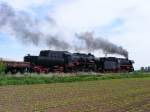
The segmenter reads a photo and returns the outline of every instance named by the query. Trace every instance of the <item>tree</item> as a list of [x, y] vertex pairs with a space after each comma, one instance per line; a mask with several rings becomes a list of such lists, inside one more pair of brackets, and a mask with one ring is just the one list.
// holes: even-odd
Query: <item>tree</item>
[[2, 62], [4, 61], [0, 60], [0, 73], [1, 73], [5, 72], [6, 68], [6, 65]]

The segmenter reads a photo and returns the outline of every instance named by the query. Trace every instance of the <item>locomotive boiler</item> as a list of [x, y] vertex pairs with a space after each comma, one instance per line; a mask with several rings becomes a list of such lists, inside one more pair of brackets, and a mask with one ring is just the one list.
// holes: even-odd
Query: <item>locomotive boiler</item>
[[128, 58], [123, 58], [109, 57], [102, 57], [100, 58], [96, 61], [97, 69], [99, 72], [133, 72], [134, 70], [133, 65], [134, 61], [130, 60], [126, 59]]

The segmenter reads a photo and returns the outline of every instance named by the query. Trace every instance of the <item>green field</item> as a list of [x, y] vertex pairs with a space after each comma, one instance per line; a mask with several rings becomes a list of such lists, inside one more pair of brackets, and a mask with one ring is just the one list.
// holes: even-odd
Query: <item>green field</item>
[[74, 82], [74, 81], [66, 83], [41, 84], [27, 85], [14, 85], [0, 86], [0, 112], [150, 112], [150, 78], [148, 74], [147, 76], [135, 78], [131, 77], [129, 78], [125, 78], [111, 79], [110, 76], [106, 78], [106, 75], [104, 79], [108, 79], [106, 80], [97, 79], [94, 81], [83, 81]]
[[66, 74], [60, 73], [62, 74], [28, 74], [22, 75], [24, 74], [11, 75], [1, 74], [0, 77], [0, 86], [7, 85], [26, 85], [37, 84], [41, 84], [58, 83], [75, 82], [83, 81], [87, 81], [102, 80], [118, 79], [131, 78], [141, 78], [150, 77], [150, 73], [142, 73], [137, 72], [133, 73], [111, 73], [107, 74], [93, 73], [77, 73], [69, 74], [71, 73]]

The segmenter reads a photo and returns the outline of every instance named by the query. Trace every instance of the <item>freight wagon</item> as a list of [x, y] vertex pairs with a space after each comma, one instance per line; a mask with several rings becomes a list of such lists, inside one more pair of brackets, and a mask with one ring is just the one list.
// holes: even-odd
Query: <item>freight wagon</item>
[[30, 63], [29, 62], [25, 62], [13, 61], [2, 61], [2, 63], [6, 66], [5, 73], [9, 73], [9, 72], [13, 74], [15, 74], [19, 72], [23, 74], [23, 73], [28, 72], [29, 72], [30, 68]]

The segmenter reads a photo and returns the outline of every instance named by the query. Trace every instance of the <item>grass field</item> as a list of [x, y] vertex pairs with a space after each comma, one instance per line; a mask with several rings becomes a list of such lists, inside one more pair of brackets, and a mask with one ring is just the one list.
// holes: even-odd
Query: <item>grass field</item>
[[46, 84], [24, 85], [19, 85], [0, 86], [0, 112], [150, 112], [150, 77], [144, 77], [142, 78], [128, 78], [108, 80], [83, 81], [77, 82], [60, 83]]
[[19, 74], [15, 75], [1, 74], [0, 77], [0, 86], [7, 85], [26, 85], [37, 84], [41, 84], [58, 83], [73, 82], [86, 81], [103, 80], [117, 79], [130, 78], [139, 78], [150, 77], [150, 73], [144, 73], [137, 72], [133, 73], [111, 73], [107, 74], [93, 73], [84, 73], [64, 74], [63, 73], [59, 74], [46, 74], [48, 75], [42, 74], [29, 74], [23, 75]]

